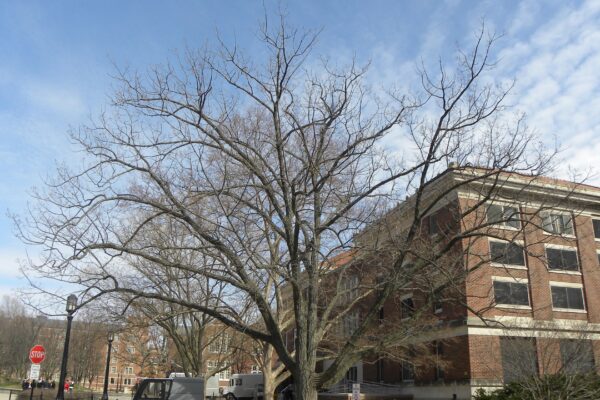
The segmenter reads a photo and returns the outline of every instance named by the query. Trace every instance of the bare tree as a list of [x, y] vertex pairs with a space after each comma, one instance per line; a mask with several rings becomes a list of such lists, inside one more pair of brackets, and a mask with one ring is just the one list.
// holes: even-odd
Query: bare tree
[[15, 298], [4, 296], [0, 307], [0, 369], [3, 375], [12, 378], [22, 378], [26, 377], [30, 364], [29, 357], [29, 351], [39, 337], [41, 329], [46, 321], [43, 319], [35, 318], [20, 301]]
[[[42, 262], [29, 265], [37, 275], [81, 285], [84, 304], [112, 292], [152, 300], [204, 313], [228, 327], [269, 345], [293, 378], [297, 399], [315, 399], [318, 389], [336, 384], [359, 359], [385, 352], [392, 347], [403, 353], [413, 337], [428, 326], [417, 314], [402, 330], [380, 329], [379, 312], [390, 301], [400, 305], [398, 294], [410, 282], [421, 282], [420, 288], [442, 287], [449, 293], [460, 290], [465, 268], [457, 268], [457, 246], [470, 237], [487, 235], [482, 228], [451, 232], [437, 245], [422, 240], [421, 230], [428, 215], [447, 202], [446, 196], [463, 188], [481, 187], [478, 203], [455, 209], [457, 221], [462, 221], [493, 196], [512, 174], [524, 174], [531, 183], [549, 167], [550, 156], [538, 144], [520, 117], [511, 115], [503, 105], [510, 86], [495, 85], [489, 78], [494, 65], [490, 52], [496, 39], [482, 29], [469, 52], [458, 52], [456, 64], [447, 69], [441, 62], [438, 72], [420, 70], [421, 91], [412, 97], [391, 89], [375, 91], [363, 81], [368, 69], [354, 64], [342, 69], [324, 61], [315, 68], [311, 54], [317, 35], [292, 30], [282, 21], [273, 28], [266, 24], [261, 31], [265, 59], [253, 60], [236, 47], [221, 46], [216, 52], [187, 52], [180, 64], [154, 68], [146, 74], [122, 72], [118, 78], [122, 88], [115, 95], [112, 113], [104, 113], [90, 126], [82, 128], [72, 136], [88, 156], [88, 166], [76, 172], [62, 167], [46, 192], [39, 192], [29, 219], [17, 221], [24, 242], [42, 246]], [[211, 305], [161, 290], [165, 274], [197, 275], [226, 286], [222, 296]], [[345, 283], [361, 263], [379, 269], [381, 279], [364, 279], [357, 287]], [[180, 241], [152, 240], [157, 226], [176, 226]], [[444, 187], [435, 186], [435, 178], [453, 162], [455, 181]], [[382, 147], [386, 137], [403, 144], [394, 154]], [[285, 337], [292, 330], [295, 344], [287, 347]], [[352, 262], [335, 262], [342, 254], [351, 255]], [[349, 318], [360, 302], [360, 318]], [[325, 360], [329, 361], [320, 373], [315, 366]], [[409, 196], [398, 210], [392, 207]], [[140, 265], [161, 267], [145, 270]]]
[[73, 324], [72, 333], [69, 348], [69, 363], [68, 361], [69, 374], [73, 380], [83, 387], [87, 384], [89, 388], [103, 369], [104, 364], [103, 351], [106, 345], [106, 326], [97, 320], [97, 316], [90, 313], [84, 310]]

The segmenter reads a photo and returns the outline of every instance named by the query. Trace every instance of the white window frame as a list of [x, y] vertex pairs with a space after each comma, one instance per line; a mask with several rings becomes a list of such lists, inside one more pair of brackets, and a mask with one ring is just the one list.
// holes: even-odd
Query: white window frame
[[552, 287], [573, 288], [577, 288], [581, 290], [581, 293], [583, 305], [583, 310], [577, 309], [564, 308], [560, 308], [554, 307], [554, 303], [552, 301], [552, 310], [556, 312], [565, 312], [572, 313], [587, 314], [587, 306], [583, 290], [583, 284], [579, 283], [574, 283], [554, 281], [550, 281], [549, 284], [551, 295], [552, 297]]
[[[539, 212], [540, 217], [542, 220], [541, 228], [544, 235], [554, 236], [558, 236], [568, 238], [575, 238], [575, 220], [572, 213], [567, 211], [551, 210], [544, 210]], [[571, 228], [573, 233], [561, 233], [549, 232], [544, 229], [544, 220], [543, 213], [547, 213], [551, 215], [569, 216], [571, 220]]]
[[341, 298], [342, 303], [349, 303], [353, 301], [357, 298], [359, 294], [360, 280], [359, 276], [355, 274], [350, 274], [343, 277], [341, 282], [342, 296], [342, 300]]
[[499, 303], [495, 303], [495, 308], [517, 309], [520, 310], [532, 310], [532, 304], [531, 306], [532, 301], [530, 293], [529, 282], [527, 278], [505, 277], [496, 276], [492, 276], [492, 293], [494, 297], [495, 302], [495, 294], [493, 284], [494, 281], [502, 282], [527, 284], [527, 289], [529, 305], [518, 305]]
[[[414, 378], [416, 375], [415, 367], [414, 363], [404, 360], [401, 361], [401, 381], [404, 383], [412, 383], [416, 380]], [[404, 371], [404, 367], [402, 364], [405, 363], [411, 365], [412, 365], [412, 369], [413, 373], [412, 372], [413, 378], [411, 379], [404, 379], [403, 373]]]
[[[563, 274], [568, 275], [576, 275], [581, 276], [581, 269], [582, 267], [580, 262], [578, 248], [575, 246], [570, 246], [554, 244], [544, 244], [544, 257], [546, 257], [547, 271], [551, 273]], [[549, 264], [547, 258], [547, 254], [546, 249], [553, 249], [564, 250], [575, 251], [578, 265], [578, 270], [576, 271], [555, 269], [552, 269]]]
[[490, 205], [502, 207], [502, 214], [504, 214], [504, 207], [516, 208], [517, 212], [519, 226], [518, 228], [507, 225], [507, 221], [499, 223], [491, 223], [490, 227], [491, 226], [495, 228], [508, 230], [515, 231], [519, 231], [522, 229], [521, 212], [520, 206], [517, 204], [494, 201], [492, 202], [485, 202], [485, 212], [486, 222], [489, 223], [488, 218], [488, 208]]
[[400, 309], [401, 313], [401, 321], [407, 320], [411, 318], [413, 316], [406, 316], [406, 318], [402, 312], [403, 308], [402, 307], [402, 303], [404, 300], [411, 299], [413, 303], [413, 314], [414, 312], [414, 298], [412, 293], [408, 294], [405, 294], [400, 297], [401, 307]]
[[216, 354], [220, 354], [229, 352], [230, 341], [231, 343], [231, 338], [227, 332], [223, 332], [218, 334], [209, 345], [208, 348], [209, 353]]
[[528, 270], [527, 255], [525, 249], [524, 242], [520, 240], [515, 240], [511, 241], [488, 237], [488, 252], [491, 260], [491, 242], [503, 243], [507, 243], [509, 244], [514, 243], [522, 248], [523, 252], [524, 265], [508, 264], [504, 264], [496, 262], [490, 261], [490, 266], [498, 268], [505, 268], [523, 270]]
[[595, 232], [593, 226], [593, 220], [600, 221], [600, 216], [593, 216], [591, 217], [592, 223], [592, 231], [594, 236], [594, 240], [598, 242], [600, 242], [600, 238], [595, 237]]

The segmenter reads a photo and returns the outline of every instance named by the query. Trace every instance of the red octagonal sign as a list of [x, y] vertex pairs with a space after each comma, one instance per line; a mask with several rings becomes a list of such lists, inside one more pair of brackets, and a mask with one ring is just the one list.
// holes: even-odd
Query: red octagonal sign
[[45, 358], [45, 348], [41, 345], [37, 345], [33, 347], [32, 347], [29, 354], [29, 358], [33, 364], [40, 364]]

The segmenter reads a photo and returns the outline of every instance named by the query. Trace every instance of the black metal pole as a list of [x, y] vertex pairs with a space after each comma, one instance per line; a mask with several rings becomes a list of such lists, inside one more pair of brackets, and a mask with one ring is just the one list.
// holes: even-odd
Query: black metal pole
[[106, 362], [105, 376], [104, 378], [103, 393], [101, 399], [104, 400], [108, 400], [108, 389], [109, 369], [110, 361], [112, 344], [112, 340], [108, 340], [108, 350]]
[[57, 393], [56, 400], [64, 400], [64, 386], [65, 382], [68, 357], [69, 343], [70, 338], [71, 324], [73, 317], [72, 313], [69, 313], [67, 317], [68, 322], [67, 323], [67, 327], [64, 346], [62, 359], [61, 366], [60, 377], [58, 385], [58, 389]]

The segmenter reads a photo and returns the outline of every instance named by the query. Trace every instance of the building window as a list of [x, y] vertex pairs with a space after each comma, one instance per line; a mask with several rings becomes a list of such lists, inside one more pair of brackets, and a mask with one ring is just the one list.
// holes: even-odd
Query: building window
[[219, 372], [219, 379], [222, 380], [229, 380], [231, 374], [229, 368], [228, 368]]
[[552, 248], [546, 247], [546, 257], [549, 270], [550, 269], [570, 271], [578, 271], [579, 269], [577, 254], [577, 251], [574, 249]]
[[500, 344], [504, 383], [508, 383], [521, 380], [522, 381], [530, 377], [538, 375], [538, 368], [536, 346], [536, 342], [534, 338], [504, 337], [500, 337]]
[[438, 289], [434, 290], [431, 296], [432, 307], [432, 311], [435, 315], [436, 314], [442, 313], [443, 309], [443, 303], [442, 299], [443, 299], [442, 291], [439, 287]]
[[412, 297], [408, 297], [401, 300], [401, 318], [403, 319], [412, 317], [414, 313], [414, 308], [415, 310], [414, 303]]
[[208, 348], [210, 353], [224, 353], [228, 351], [228, 349], [230, 342], [230, 338], [228, 334], [226, 333], [222, 333], [224, 334], [219, 335], [213, 339], [214, 340], [210, 343]]
[[435, 380], [444, 380], [443, 357], [443, 351], [444, 353], [443, 343], [440, 341], [434, 341], [435, 363]]
[[132, 346], [127, 346], [126, 351], [130, 354], [134, 354], [135, 352], [135, 348]]
[[496, 280], [493, 283], [495, 302], [500, 305], [510, 305], [529, 306], [528, 286], [527, 283], [515, 282], [508, 282]]
[[116, 373], [117, 371], [117, 370], [116, 366], [112, 366], [111, 369], [111, 373]]
[[[207, 368], [209, 373], [214, 370], [224, 368], [227, 363], [224, 361], [220, 362], [209, 360], [207, 363]], [[230, 368], [227, 368], [220, 371], [219, 371], [217, 375], [220, 380], [229, 380], [231, 373]]]
[[125, 386], [126, 385], [131, 385], [132, 383], [132, 382], [131, 378], [125, 378], [123, 382]]
[[133, 373], [133, 367], [126, 367], [125, 370], [125, 374], [127, 374], [132, 375]]
[[589, 373], [595, 371], [594, 354], [591, 340], [574, 340], [560, 339], [560, 347], [562, 368], [562, 372], [568, 375], [581, 374]]
[[256, 374], [261, 373], [261, 369], [259, 365], [252, 365], [251, 368], [251, 372], [252, 374]]
[[552, 211], [541, 211], [540, 215], [542, 219], [542, 226], [543, 230], [549, 233], [563, 235], [572, 235], [574, 234], [572, 218], [570, 214], [564, 213], [560, 213]]
[[383, 382], [384, 380], [384, 360], [381, 358], [379, 358], [376, 363], [376, 369], [377, 381], [379, 382]]
[[341, 299], [342, 303], [350, 303], [358, 297], [359, 292], [358, 288], [360, 283], [358, 275], [351, 275], [349, 276], [343, 276], [341, 284], [342, 294]]
[[351, 382], [357, 382], [358, 380], [358, 370], [356, 366], [351, 366], [346, 373], [346, 381]]
[[358, 328], [360, 319], [358, 310], [354, 310], [349, 312], [342, 317], [339, 327], [339, 335], [343, 337], [347, 337], [353, 334]]
[[491, 261], [498, 264], [519, 266], [524, 267], [525, 265], [525, 259], [523, 247], [515, 243], [509, 242], [491, 241], [489, 242], [490, 248]]
[[571, 287], [551, 286], [553, 309], [564, 309], [585, 310], [583, 297], [582, 288], [578, 287]]
[[413, 364], [407, 361], [402, 361], [401, 366], [401, 380], [404, 382], [413, 382], [415, 377], [414, 366]]
[[116, 378], [112, 377], [110, 379], [110, 384], [115, 384], [115, 379]]
[[441, 230], [438, 221], [437, 216], [431, 214], [428, 218], [428, 222], [429, 228], [428, 226], [429, 234], [432, 235], [437, 235]]
[[594, 219], [592, 220], [593, 226], [594, 236], [596, 239], [600, 239], [600, 219]]
[[518, 208], [513, 206], [506, 206], [494, 204], [490, 204], [487, 208], [486, 214], [488, 223], [505, 227], [517, 229], [521, 228], [519, 213]]

